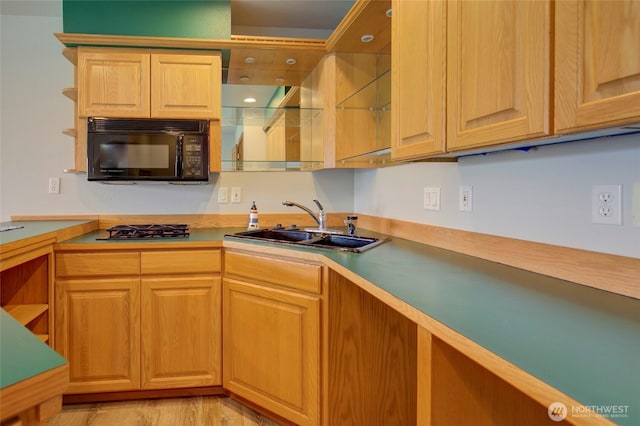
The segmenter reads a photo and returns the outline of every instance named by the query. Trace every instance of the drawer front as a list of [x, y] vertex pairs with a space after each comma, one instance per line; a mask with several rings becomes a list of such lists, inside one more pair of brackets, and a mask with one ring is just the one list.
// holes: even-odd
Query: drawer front
[[321, 285], [322, 269], [321, 265], [286, 260], [252, 255], [230, 251], [225, 251], [225, 276], [231, 275], [274, 284], [310, 292], [321, 293]]
[[200, 273], [221, 273], [221, 250], [217, 249], [208, 249], [206, 250], [173, 250], [151, 251], [141, 253], [141, 270], [142, 274], [166, 274], [179, 273], [183, 274]]
[[140, 271], [140, 256], [139, 252], [116, 252], [68, 253], [56, 253], [56, 277], [62, 277], [85, 276], [110, 276], [139, 275]]

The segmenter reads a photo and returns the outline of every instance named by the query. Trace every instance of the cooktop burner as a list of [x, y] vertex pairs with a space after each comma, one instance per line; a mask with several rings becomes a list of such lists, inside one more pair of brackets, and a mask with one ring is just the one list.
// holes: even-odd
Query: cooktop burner
[[188, 238], [190, 234], [189, 226], [185, 224], [143, 224], [141, 225], [119, 225], [106, 229], [110, 236], [104, 238], [97, 238], [101, 240], [143, 239], [176, 238]]

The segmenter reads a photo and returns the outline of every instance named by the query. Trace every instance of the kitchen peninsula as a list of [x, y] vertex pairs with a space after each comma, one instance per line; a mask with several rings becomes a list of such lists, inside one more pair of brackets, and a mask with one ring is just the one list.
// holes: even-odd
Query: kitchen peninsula
[[[318, 394], [301, 405], [302, 416], [291, 416], [291, 408], [279, 412], [278, 404], [261, 407], [297, 424], [337, 424], [340, 418], [360, 422], [386, 415], [405, 420], [407, 424], [425, 424], [426, 419], [457, 419], [464, 423], [463, 414], [517, 420], [519, 424], [551, 424], [546, 408], [559, 401], [568, 408], [567, 421], [573, 424], [634, 424], [638, 419], [638, 396], [640, 345], [640, 300], [608, 292], [392, 236], [391, 241], [363, 253], [285, 249], [262, 243], [245, 243], [223, 239], [224, 234], [240, 228], [192, 228], [189, 240], [122, 242], [96, 241], [103, 232], [96, 221], [87, 221], [84, 231], [72, 234], [64, 227], [49, 245], [55, 255], [67, 253], [95, 254], [207, 250], [223, 250], [223, 288], [240, 290], [264, 288], [279, 294], [293, 294], [282, 280], [271, 275], [251, 276], [242, 271], [242, 262], [266, 262], [276, 269], [283, 264], [289, 272], [302, 266], [320, 271], [318, 287], [303, 289], [301, 294], [316, 295], [322, 314], [316, 313], [322, 331], [316, 348], [320, 371], [315, 383]], [[389, 390], [377, 399], [346, 399], [342, 396], [363, 394], [358, 380]], [[45, 229], [48, 222], [25, 222], [25, 229]], [[614, 406], [620, 416], [608, 419], [598, 414]], [[21, 239], [2, 240], [3, 264], [5, 247], [21, 245]], [[513, 412], [499, 407], [506, 397], [514, 405]], [[228, 262], [235, 257], [243, 261], [233, 265]], [[36, 236], [24, 238], [25, 247]], [[240, 394], [241, 400], [258, 403]], [[375, 369], [374, 379], [366, 368]], [[235, 297], [244, 293], [222, 293]], [[54, 311], [63, 308], [54, 303]]]

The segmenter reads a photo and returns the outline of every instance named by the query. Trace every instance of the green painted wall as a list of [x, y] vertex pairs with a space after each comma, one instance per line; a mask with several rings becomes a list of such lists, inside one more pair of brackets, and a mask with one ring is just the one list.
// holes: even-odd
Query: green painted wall
[[63, 0], [63, 33], [96, 34], [188, 38], [217, 39], [229, 39], [231, 34], [231, 13], [230, 0], [130, 0]]

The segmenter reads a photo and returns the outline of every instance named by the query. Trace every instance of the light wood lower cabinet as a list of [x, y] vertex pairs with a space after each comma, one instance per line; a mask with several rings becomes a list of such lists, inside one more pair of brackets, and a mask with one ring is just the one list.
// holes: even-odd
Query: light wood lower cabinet
[[221, 344], [220, 308], [221, 304], [221, 278], [191, 277], [163, 278], [143, 278], [141, 299], [142, 389], [159, 389], [204, 386], [220, 384]]
[[121, 391], [138, 389], [140, 385], [140, 345], [139, 278], [124, 278], [66, 279], [57, 281], [56, 286], [57, 299], [56, 304], [56, 350], [69, 360], [70, 382], [68, 393], [87, 393], [105, 391]]
[[89, 393], [149, 389], [163, 389], [221, 385], [221, 259], [220, 250], [176, 250], [172, 251], [71, 252], [57, 252], [56, 257], [56, 350], [70, 361], [70, 385], [67, 393]]
[[[225, 277], [223, 284], [224, 388], [298, 425], [319, 425], [320, 377], [321, 295], [299, 291], [295, 287], [319, 288], [321, 266], [237, 253], [226, 252]], [[262, 274], [261, 279], [253, 279], [257, 271], [268, 269], [270, 264], [273, 274]], [[289, 282], [294, 288], [286, 288], [286, 277], [299, 276]], [[305, 282], [305, 275], [312, 281], [315, 275], [315, 283]], [[228, 278], [229, 272], [238, 279]]]

